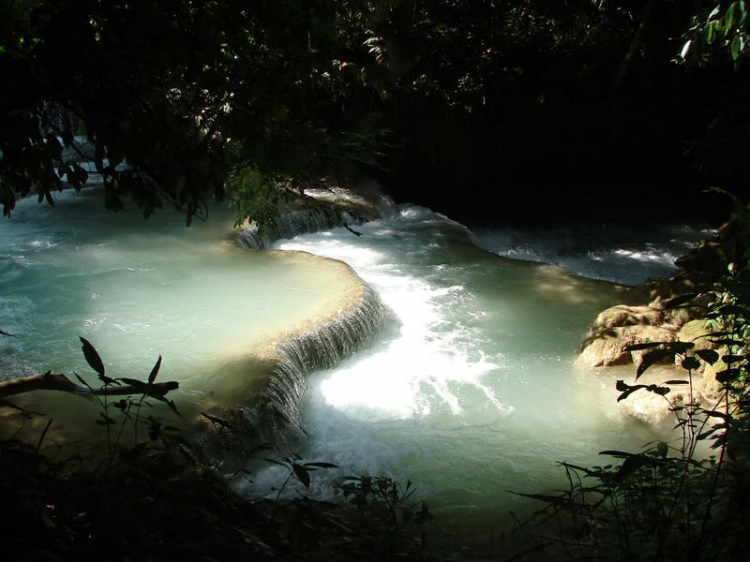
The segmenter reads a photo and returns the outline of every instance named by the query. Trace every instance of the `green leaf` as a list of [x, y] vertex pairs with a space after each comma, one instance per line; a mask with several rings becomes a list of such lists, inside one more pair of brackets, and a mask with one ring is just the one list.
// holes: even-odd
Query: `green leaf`
[[733, 60], [736, 61], [741, 53], [743, 48], [744, 41], [742, 36], [738, 34], [733, 39], [731, 43], [730, 48], [731, 55]]
[[148, 378], [149, 385], [150, 384], [152, 384], [156, 378], [158, 374], [162, 360], [162, 356], [160, 354], [159, 357]]
[[705, 30], [706, 32], [706, 40], [708, 44], [712, 43], [715, 37], [715, 26], [718, 22], [709, 22], [706, 26]]
[[305, 487], [309, 489], [310, 481], [310, 476], [306, 468], [302, 466], [297, 464], [293, 464], [292, 468], [296, 477]]
[[86, 360], [90, 367], [103, 377], [105, 373], [105, 368], [99, 355], [93, 345], [84, 338], [79, 336], [79, 338], [82, 343], [82, 349]]
[[735, 22], [735, 14], [736, 6], [737, 2], [733, 2], [728, 8], [722, 20], [722, 26], [726, 34], [730, 30], [731, 30]]

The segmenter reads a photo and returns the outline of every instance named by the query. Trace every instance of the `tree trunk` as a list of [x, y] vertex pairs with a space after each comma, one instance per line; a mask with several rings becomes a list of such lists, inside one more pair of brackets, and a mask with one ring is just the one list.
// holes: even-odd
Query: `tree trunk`
[[623, 84], [627, 75], [638, 52], [644, 41], [647, 32], [651, 24], [658, 0], [648, 0], [643, 16], [625, 57], [619, 67], [615, 79], [615, 87], [618, 88]]

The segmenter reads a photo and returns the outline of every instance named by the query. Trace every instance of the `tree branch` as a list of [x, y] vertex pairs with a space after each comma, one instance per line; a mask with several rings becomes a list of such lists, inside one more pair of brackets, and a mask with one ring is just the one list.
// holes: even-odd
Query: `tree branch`
[[175, 381], [138, 385], [110, 386], [106, 388], [92, 390], [74, 383], [64, 374], [48, 372], [42, 375], [36, 375], [0, 382], [0, 398], [38, 390], [56, 390], [86, 396], [104, 395], [111, 396], [121, 396], [139, 394], [151, 394], [163, 397], [167, 392], [179, 388], [179, 383]]

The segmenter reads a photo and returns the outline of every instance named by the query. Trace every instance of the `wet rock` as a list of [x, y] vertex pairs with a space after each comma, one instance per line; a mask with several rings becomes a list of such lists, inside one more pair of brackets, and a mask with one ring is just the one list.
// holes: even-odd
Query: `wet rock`
[[598, 315], [592, 326], [592, 332], [604, 330], [616, 327], [645, 325], [658, 326], [664, 322], [664, 312], [659, 309], [647, 306], [630, 306], [621, 304], [607, 309]]
[[630, 326], [619, 326], [597, 331], [588, 337], [582, 346], [582, 351], [579, 360], [585, 364], [594, 367], [628, 364], [639, 361], [643, 352], [633, 352], [627, 351], [627, 347], [636, 344], [654, 342], [671, 342], [676, 340], [675, 330], [662, 327], [647, 325], [634, 325]]

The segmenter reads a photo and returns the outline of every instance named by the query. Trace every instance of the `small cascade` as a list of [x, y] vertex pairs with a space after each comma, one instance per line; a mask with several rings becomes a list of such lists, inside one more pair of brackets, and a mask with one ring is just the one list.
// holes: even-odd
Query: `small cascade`
[[312, 372], [331, 368], [366, 346], [379, 331], [386, 315], [386, 309], [377, 293], [362, 281], [363, 289], [361, 297], [349, 312], [302, 335], [282, 341], [275, 347], [281, 359], [271, 373], [265, 395], [256, 406], [235, 409], [226, 413], [221, 424], [212, 424], [201, 438], [200, 450], [206, 458], [220, 459], [224, 467], [240, 466], [253, 456], [253, 448], [262, 443], [272, 443], [279, 446], [301, 441], [306, 436], [301, 426], [302, 410], [311, 390], [306, 379]]
[[391, 218], [399, 212], [391, 197], [383, 193], [376, 181], [366, 181], [351, 189], [337, 187], [325, 189], [309, 189], [305, 192], [308, 196], [321, 201], [327, 201], [339, 209], [338, 213], [330, 209], [301, 209], [282, 213], [276, 220], [276, 224], [260, 232], [255, 222], [240, 232], [238, 239], [243, 247], [255, 250], [268, 249], [277, 241], [290, 239], [303, 234], [309, 234], [328, 230], [342, 226], [358, 225], [376, 218]]
[[275, 225], [260, 232], [254, 223], [239, 234], [239, 240], [241, 245], [249, 249], [259, 250], [268, 248], [277, 240], [293, 238], [297, 235], [318, 232], [340, 226], [344, 223], [353, 224], [358, 222], [346, 212], [342, 213], [340, 217], [327, 213], [310, 210], [299, 210], [283, 214], [277, 218]]
[[282, 406], [285, 414], [292, 425], [299, 425], [302, 404], [309, 390], [306, 380], [308, 373], [331, 368], [352, 355], [370, 341], [380, 328], [386, 310], [378, 295], [367, 285], [359, 302], [350, 312], [299, 337], [286, 340], [277, 346], [277, 350], [283, 358], [275, 370], [268, 390], [275, 403]]

